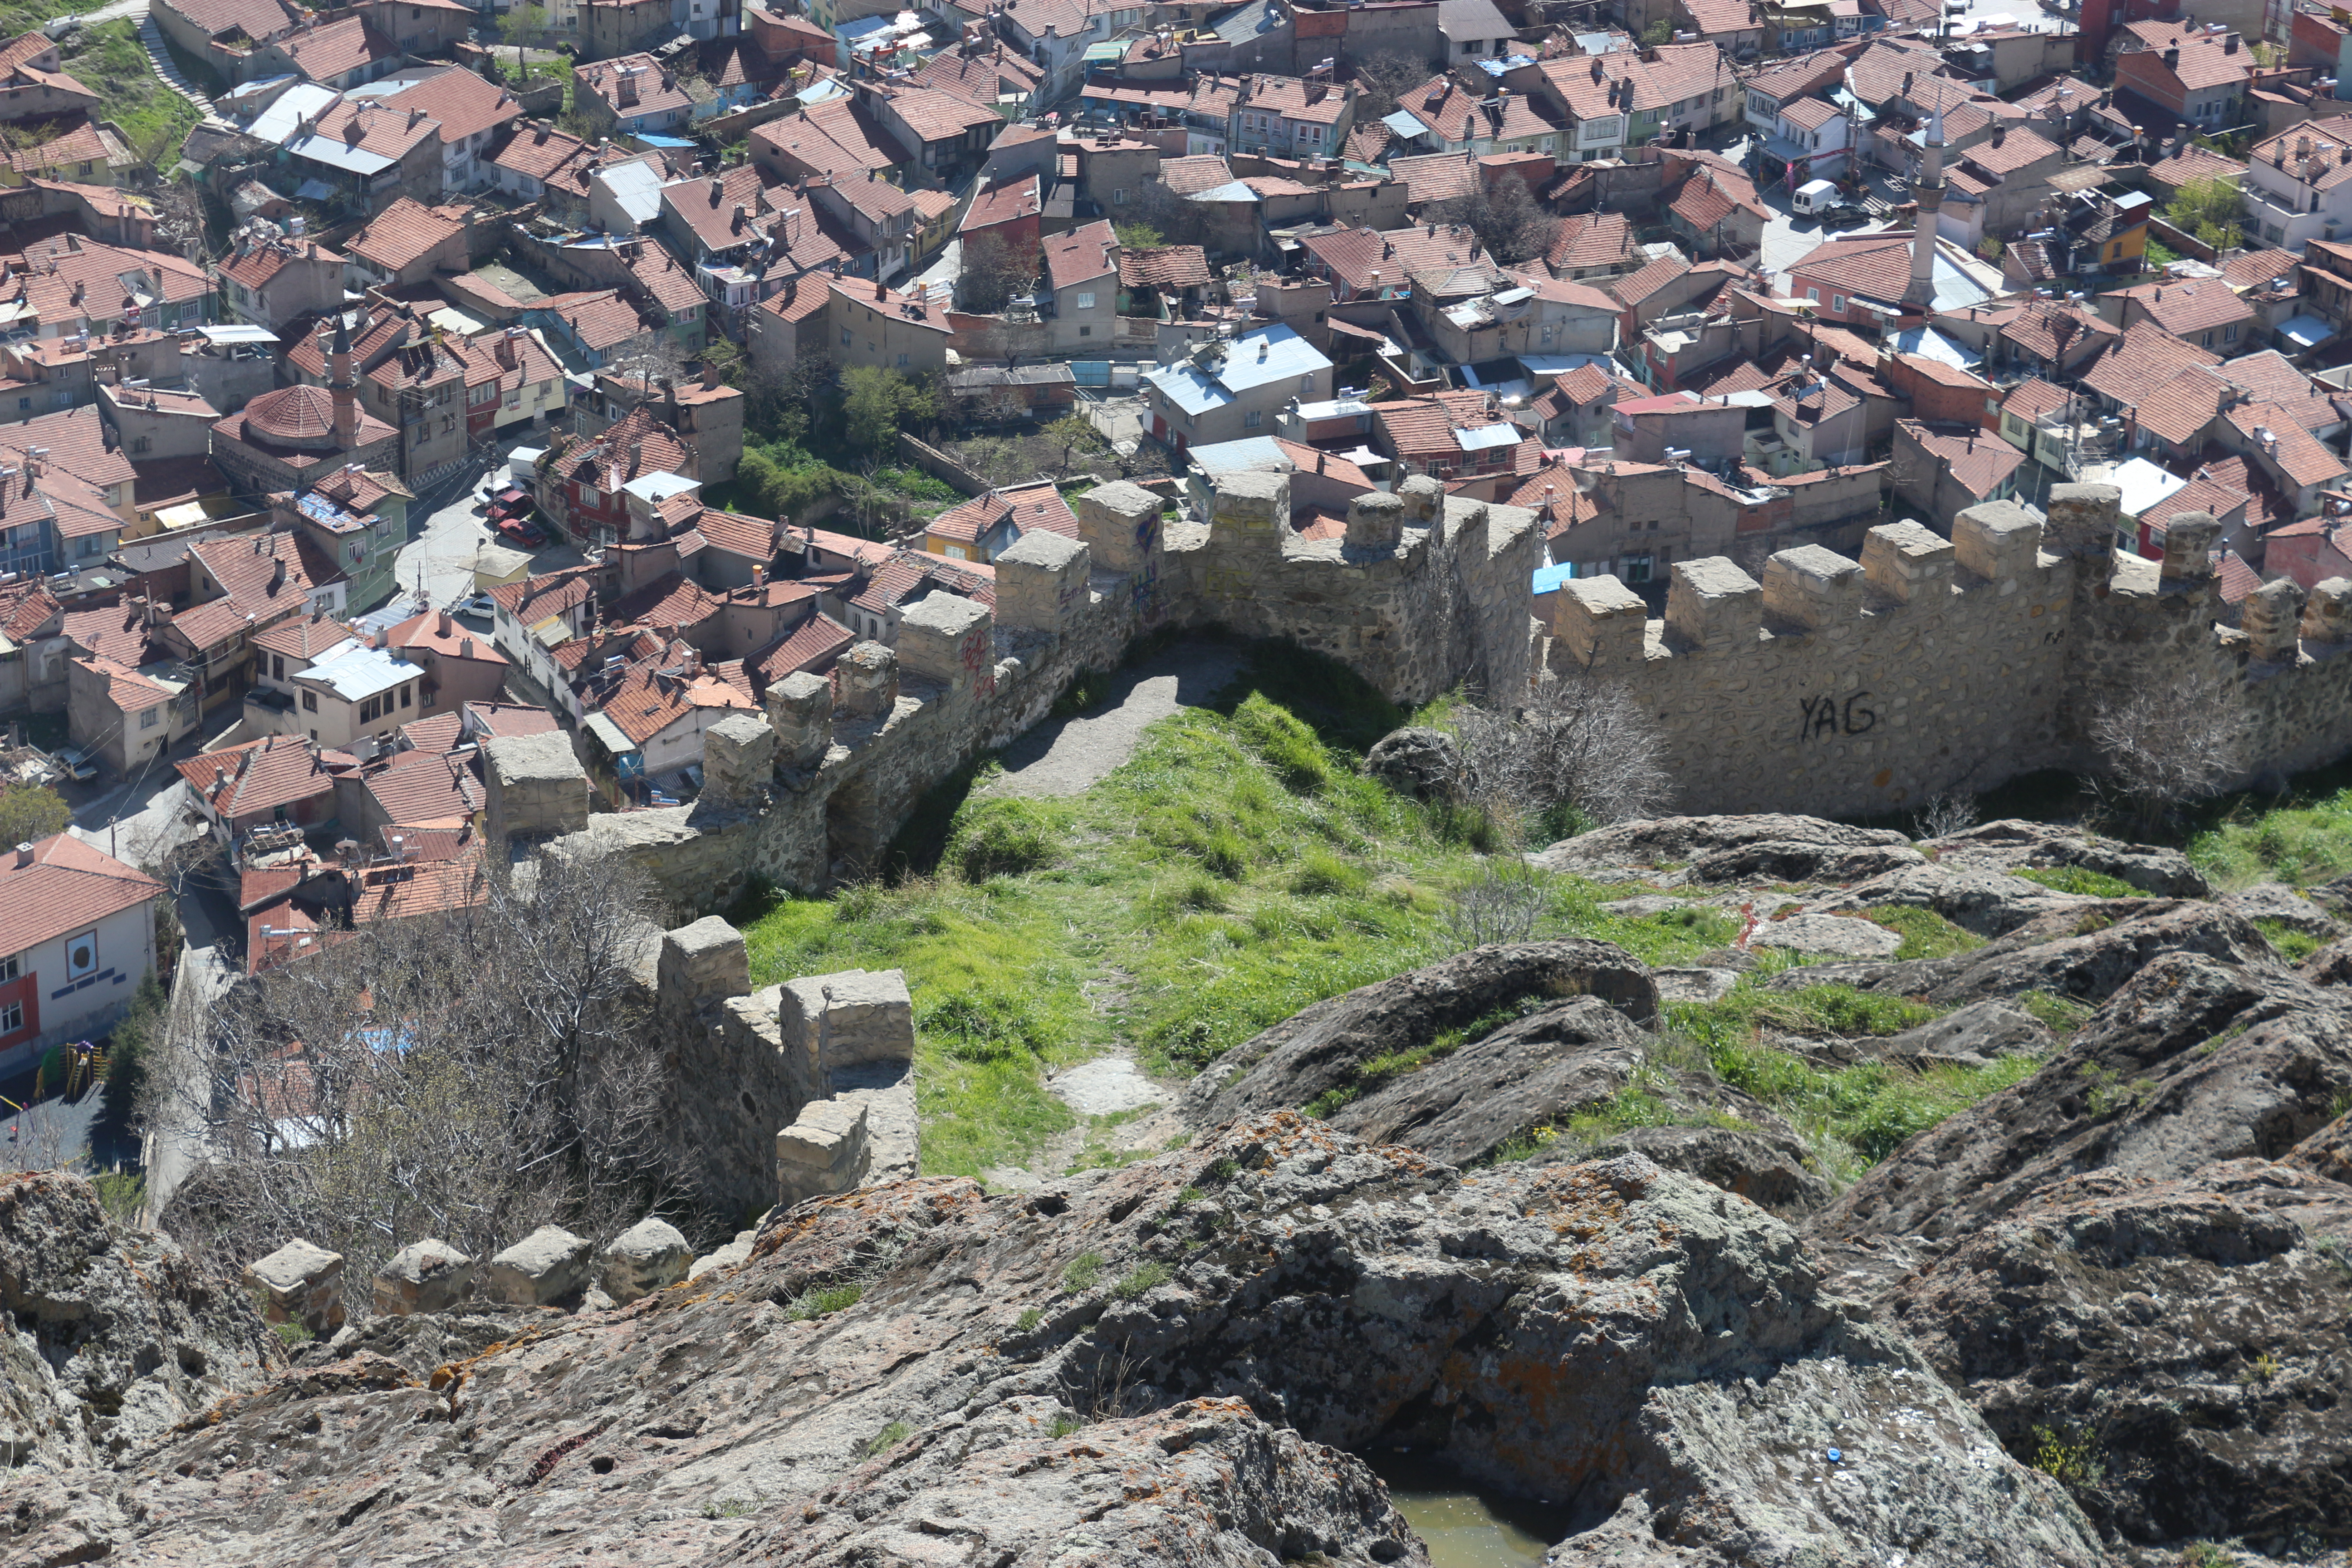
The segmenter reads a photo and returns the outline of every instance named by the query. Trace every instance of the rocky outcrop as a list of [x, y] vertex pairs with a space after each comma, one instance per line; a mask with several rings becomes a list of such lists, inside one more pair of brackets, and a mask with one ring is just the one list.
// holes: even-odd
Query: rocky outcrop
[[2217, 1162], [2179, 1180], [2153, 1181], [2108, 1170], [2068, 1179], [1969, 1237], [1894, 1293], [1893, 1316], [1944, 1376], [1983, 1415], [2011, 1454], [2070, 1453], [2075, 1494], [2106, 1526], [2134, 1542], [2242, 1538], [2265, 1543], [2338, 1538], [2352, 1517], [2352, 1408], [2341, 1384], [2352, 1359], [2352, 1269], [2314, 1242], [2352, 1235], [2352, 1189], [2266, 1160]]
[[2039, 917], [2094, 904], [2096, 900], [2079, 895], [2063, 893], [1999, 870], [1978, 867], [1920, 863], [1873, 878], [1811, 906], [1818, 913], [1838, 913], [1891, 908], [1925, 909], [1979, 936], [1997, 939]]
[[0, 1175], [0, 1462], [15, 1474], [113, 1463], [223, 1396], [256, 1387], [283, 1362], [253, 1300], [234, 1284], [207, 1276], [166, 1236], [121, 1227], [108, 1217], [89, 1184], [60, 1173]]
[[1463, 792], [1466, 776], [1465, 763], [1454, 739], [1444, 731], [1425, 727], [1406, 727], [1386, 735], [1366, 753], [1362, 772], [1400, 794], [1424, 800], [1453, 799]]
[[[2333, 1181], [2352, 1185], [2352, 1112], [2339, 1117], [2299, 1142], [2287, 1155], [2285, 1163], [2301, 1167]], [[2352, 1248], [2352, 1234], [2345, 1237], [2345, 1246]], [[2352, 1257], [2347, 1257], [2347, 1266], [2352, 1266]]]
[[2082, 1002], [2101, 1003], [2161, 956], [2177, 953], [2200, 954], [2233, 968], [2267, 972], [2276, 968], [2275, 955], [2261, 934], [2241, 916], [2203, 902], [2121, 900], [2094, 901], [2082, 908], [2043, 915], [1984, 947], [1947, 959], [1812, 965], [1770, 976], [1764, 984], [1780, 989], [1836, 982], [1887, 994], [1921, 997], [1948, 1007], [1988, 997], [2017, 997], [2036, 990]]
[[1781, 1218], [1796, 1221], [1818, 1210], [1833, 1198], [1835, 1189], [1817, 1170], [1801, 1138], [1781, 1119], [1752, 1107], [1745, 1116], [1731, 1112], [1721, 1124], [1640, 1126], [1620, 1131], [1587, 1145], [1567, 1142], [1546, 1148], [1538, 1158], [1541, 1163], [1570, 1163], [1631, 1153], [1640, 1153], [1666, 1169], [1691, 1175], [1744, 1199]]
[[[410, 1362], [365, 1352], [295, 1373], [173, 1436], [121, 1474], [82, 1471], [21, 1508], [19, 1538], [75, 1527], [79, 1554], [198, 1564], [337, 1559], [506, 1563], [545, 1556], [658, 1564], [751, 1560], [808, 1564], [1044, 1562], [1074, 1553], [1118, 1568], [1317, 1558], [1357, 1565], [1424, 1561], [1353, 1450], [1408, 1443], [1491, 1485], [1570, 1503], [1586, 1530], [1560, 1548], [1561, 1562], [1591, 1561], [1586, 1544], [1625, 1548], [1616, 1560], [1779, 1567], [1902, 1561], [1913, 1568], [2095, 1568], [2104, 1554], [2056, 1483], [2003, 1456], [1986, 1427], [1901, 1338], [1833, 1296], [1790, 1229], [1746, 1203], [1634, 1155], [1578, 1166], [1503, 1166], [1472, 1178], [1286, 1115], [1231, 1130], [1149, 1163], [1003, 1197], [964, 1180], [922, 1180], [810, 1203], [773, 1219], [724, 1289], [666, 1290], [616, 1311], [538, 1321], [415, 1382]], [[429, 1319], [387, 1319], [387, 1334], [420, 1333]]]
[[1318, 1003], [1231, 1049], [1188, 1087], [1181, 1108], [1192, 1125], [1203, 1127], [1301, 1107], [1358, 1089], [1368, 1063], [1425, 1051], [1442, 1037], [1490, 1028], [1545, 1000], [1594, 996], [1638, 1024], [1656, 1016], [1657, 993], [1645, 967], [1619, 948], [1601, 942], [1567, 941], [1492, 945]]
[[1812, 817], [1767, 814], [1755, 816], [1678, 817], [1622, 823], [1553, 845], [1527, 858], [1539, 868], [1608, 879], [1642, 876], [1662, 887], [1692, 883], [1857, 881], [1920, 864], [1924, 858], [1899, 832], [1853, 827]]
[[1944, 1066], [1979, 1067], [2003, 1057], [2041, 1054], [2055, 1047], [2054, 1037], [2040, 1020], [2002, 998], [1990, 998], [1965, 1005], [1917, 1027], [1891, 1036], [1856, 1043], [1875, 1057], [1917, 1069]]
[[2177, 851], [2113, 840], [2060, 826], [2017, 819], [2007, 819], [1980, 825], [1958, 833], [1923, 841], [1918, 847], [1940, 865], [1999, 869], [2075, 868], [2115, 879], [2152, 896], [2202, 899], [2211, 891], [2206, 879]]
[[2329, 1119], [2334, 1098], [2352, 1088], [2352, 1006], [2338, 994], [2216, 962], [2201, 952], [2174, 952], [2157, 956], [2112, 997], [2063, 1051], [2032, 1077], [1910, 1140], [1811, 1222], [1814, 1235], [1844, 1241], [1867, 1237], [1955, 1238], [2014, 1211], [2068, 1179], [2095, 1170], [2155, 1180], [2181, 1180], [2215, 1160], [2282, 1157]]

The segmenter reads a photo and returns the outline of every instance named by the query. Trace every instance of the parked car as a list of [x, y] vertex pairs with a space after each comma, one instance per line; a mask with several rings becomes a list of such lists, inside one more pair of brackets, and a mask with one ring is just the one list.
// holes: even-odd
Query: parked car
[[528, 518], [515, 515], [506, 515], [496, 519], [495, 529], [500, 536], [527, 548], [537, 548], [548, 542], [548, 534], [539, 523]]
[[1873, 215], [1865, 208], [1853, 203], [1840, 203], [1819, 209], [1818, 214], [1824, 229], [1851, 227], [1870, 222]]
[[456, 601], [450, 607], [453, 612], [459, 615], [487, 618], [493, 616], [496, 605], [488, 594], [478, 592]]
[[508, 517], [523, 514], [531, 509], [531, 501], [529, 492], [520, 486], [509, 486], [491, 498], [488, 503], [487, 515], [493, 521]]
[[75, 782], [86, 783], [97, 778], [99, 768], [97, 761], [81, 749], [68, 747], [55, 753], [56, 763]]

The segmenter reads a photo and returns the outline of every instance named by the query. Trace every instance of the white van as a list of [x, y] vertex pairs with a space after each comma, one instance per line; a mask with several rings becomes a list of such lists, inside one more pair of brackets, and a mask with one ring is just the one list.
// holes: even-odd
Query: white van
[[1792, 211], [1801, 215], [1814, 215], [1839, 205], [1842, 199], [1837, 185], [1828, 179], [1816, 179], [1796, 188], [1791, 196]]

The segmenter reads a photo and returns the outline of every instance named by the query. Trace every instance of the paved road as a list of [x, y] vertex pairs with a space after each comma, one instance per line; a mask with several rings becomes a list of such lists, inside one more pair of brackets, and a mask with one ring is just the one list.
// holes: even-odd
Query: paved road
[[1136, 668], [1119, 672], [1108, 703], [1086, 714], [1036, 725], [1004, 752], [1003, 773], [984, 789], [987, 795], [1068, 796], [1084, 792], [1133, 755], [1146, 726], [1185, 707], [1202, 705], [1238, 673], [1242, 660], [1236, 650], [1216, 644], [1190, 644], [1170, 648]]

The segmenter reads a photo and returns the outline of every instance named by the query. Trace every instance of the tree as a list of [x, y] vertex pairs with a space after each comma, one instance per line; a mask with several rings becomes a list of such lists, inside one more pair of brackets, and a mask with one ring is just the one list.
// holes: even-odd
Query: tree
[[1082, 450], [1093, 452], [1104, 449], [1107, 444], [1094, 424], [1082, 414], [1073, 413], [1043, 426], [1042, 434], [1064, 446], [1063, 469], [1066, 470], [1072, 467], [1074, 451]]
[[1654, 47], [1671, 43], [1675, 29], [1670, 19], [1662, 18], [1646, 28], [1642, 37], [1642, 43], [1646, 47]]
[[63, 798], [53, 790], [32, 784], [11, 784], [0, 793], [0, 849], [36, 841], [63, 831], [70, 823], [72, 812]]
[[2210, 668], [2168, 679], [2137, 683], [2100, 701], [2093, 710], [2086, 733], [2106, 774], [2144, 828], [2152, 828], [2175, 811], [2217, 795], [2243, 768], [2247, 742], [2242, 694], [2235, 679]]
[[956, 285], [956, 299], [961, 309], [985, 315], [1001, 311], [1013, 298], [1027, 293], [1038, 276], [1037, 252], [1032, 246], [1013, 244], [995, 234], [984, 234], [962, 246]]
[[1172, 245], [1202, 244], [1208, 237], [1203, 207], [1181, 195], [1162, 180], [1153, 180], [1131, 191], [1123, 216], [1128, 226], [1148, 230], [1160, 237], [1156, 243]]
[[369, 929], [261, 973], [211, 1009], [177, 1010], [147, 1051], [143, 1121], [200, 1141], [208, 1152], [163, 1216], [173, 1234], [222, 1272], [299, 1236], [346, 1256], [351, 1277], [365, 1279], [399, 1247], [433, 1236], [480, 1258], [551, 1222], [600, 1241], [677, 1195], [682, 1177], [663, 1125], [667, 1084], [631, 969], [655, 910], [644, 880], [617, 855], [542, 855], [520, 868], [495, 867], [479, 906]]
[[1370, 55], [1353, 66], [1360, 90], [1355, 113], [1356, 123], [1365, 124], [1382, 119], [1399, 107], [1406, 94], [1429, 80], [1433, 74], [1424, 59], [1400, 50], [1386, 50]]
[[1475, 799], [1501, 823], [1529, 822], [1548, 838], [1566, 837], [1584, 828], [1654, 814], [1668, 804], [1673, 792], [1664, 762], [1664, 742], [1651, 716], [1622, 684], [1580, 671], [1545, 676], [1516, 715], [1466, 704], [1452, 715]]
[[2216, 249], [2236, 248], [2242, 241], [2242, 204], [2238, 181], [2232, 176], [2194, 181], [2182, 185], [2173, 202], [2165, 210], [2166, 222]]
[[877, 455], [888, 455], [903, 422], [923, 422], [936, 416], [936, 402], [926, 388], [892, 370], [858, 365], [842, 374], [844, 409], [846, 419], [845, 437], [854, 448]]
[[1524, 181], [1514, 176], [1504, 176], [1438, 205], [1430, 215], [1439, 222], [1465, 225], [1493, 257], [1507, 266], [1541, 258], [1549, 250], [1561, 226], [1561, 217], [1545, 209]]
[[542, 37], [547, 22], [547, 12], [539, 5], [525, 4], [511, 6], [499, 20], [499, 32], [504, 41], [517, 51], [517, 79], [528, 83], [530, 72], [526, 54], [526, 45]]
[[1115, 237], [1123, 247], [1132, 249], [1147, 249], [1159, 247], [1166, 244], [1165, 237], [1160, 231], [1147, 224], [1138, 223], [1114, 225]]

